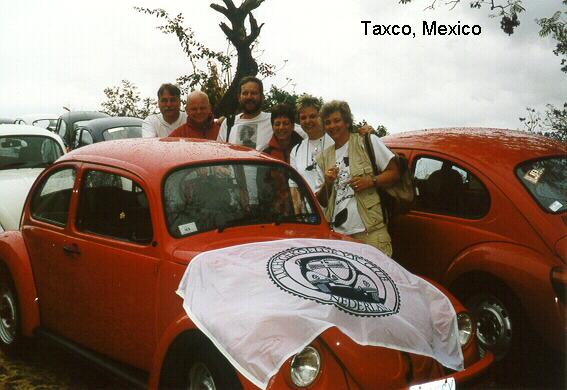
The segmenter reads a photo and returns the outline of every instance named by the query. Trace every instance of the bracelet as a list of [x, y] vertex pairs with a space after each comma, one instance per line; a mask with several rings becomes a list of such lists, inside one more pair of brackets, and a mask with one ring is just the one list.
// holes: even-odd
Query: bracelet
[[377, 187], [378, 183], [378, 176], [373, 176], [372, 180], [374, 187]]

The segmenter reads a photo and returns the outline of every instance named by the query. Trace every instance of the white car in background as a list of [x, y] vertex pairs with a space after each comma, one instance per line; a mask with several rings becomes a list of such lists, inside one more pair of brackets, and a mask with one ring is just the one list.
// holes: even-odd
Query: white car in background
[[55, 132], [58, 118], [61, 115], [57, 114], [31, 114], [17, 117], [13, 123], [18, 124], [23, 124], [35, 126], [43, 128]]
[[5, 124], [0, 124], [0, 232], [8, 230], [17, 230], [18, 228], [24, 202], [31, 187], [38, 175], [48, 166], [65, 153], [65, 147], [60, 137], [56, 134], [41, 128], [27, 125]]

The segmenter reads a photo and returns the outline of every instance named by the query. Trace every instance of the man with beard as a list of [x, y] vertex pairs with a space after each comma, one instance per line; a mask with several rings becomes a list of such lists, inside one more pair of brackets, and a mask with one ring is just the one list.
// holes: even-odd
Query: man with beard
[[[261, 80], [252, 76], [246, 76], [240, 80], [238, 100], [242, 113], [236, 116], [234, 123], [231, 129], [227, 133], [227, 124], [228, 120], [223, 121], [219, 133], [218, 140], [234, 144], [241, 145], [245, 144], [258, 150], [264, 150], [268, 145], [273, 134], [270, 117], [270, 113], [262, 112], [261, 109], [264, 97], [263, 90], [263, 84]], [[297, 125], [295, 125], [295, 131], [305, 138], [307, 134]]]
[[173, 131], [170, 135], [172, 137], [184, 137], [216, 140], [218, 136], [220, 125], [214, 121], [211, 104], [210, 103], [207, 94], [201, 91], [192, 91], [187, 98], [186, 110], [187, 116], [187, 122]]
[[142, 137], [166, 137], [174, 130], [187, 121], [187, 114], [180, 111], [180, 91], [178, 87], [172, 84], [167, 83], [161, 85], [157, 92], [158, 98], [158, 106], [161, 114], [154, 114], [147, 117], [142, 124]]

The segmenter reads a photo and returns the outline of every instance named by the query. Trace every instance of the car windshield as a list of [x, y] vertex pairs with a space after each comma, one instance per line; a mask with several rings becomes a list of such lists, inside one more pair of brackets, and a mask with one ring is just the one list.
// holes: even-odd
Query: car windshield
[[14, 135], [0, 137], [0, 169], [34, 168], [39, 167], [45, 167], [53, 162], [63, 155], [63, 151], [58, 143], [53, 139], [48, 137], [28, 135]]
[[32, 125], [44, 128], [53, 132], [55, 132], [56, 129], [57, 119], [40, 119], [33, 121]]
[[320, 224], [321, 220], [313, 199], [296, 173], [284, 166], [243, 163], [228, 163], [203, 166], [190, 166], [172, 172], [165, 180], [163, 197], [166, 219], [170, 233], [176, 238], [216, 229], [220, 231], [231, 227], [257, 224], [286, 223]]
[[548, 212], [555, 213], [559, 213], [564, 212], [567, 208], [567, 157], [555, 157], [526, 162], [520, 165], [516, 170], [516, 175], [536, 200], [541, 207]]
[[103, 132], [103, 136], [104, 140], [111, 140], [131, 138], [142, 138], [142, 130], [141, 126], [129, 126], [117, 127], [108, 129]]

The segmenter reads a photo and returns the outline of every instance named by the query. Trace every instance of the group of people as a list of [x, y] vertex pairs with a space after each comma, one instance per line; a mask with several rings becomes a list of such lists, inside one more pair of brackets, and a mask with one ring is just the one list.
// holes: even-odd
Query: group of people
[[[207, 95], [200, 91], [191, 92], [187, 99], [185, 112], [180, 111], [180, 89], [173, 84], [163, 84], [158, 91], [158, 103], [160, 114], [151, 115], [143, 122], [142, 131], [143, 137], [188, 137], [222, 141], [254, 148], [290, 164], [303, 176], [324, 209], [327, 220], [333, 224], [335, 230], [378, 248], [388, 256], [392, 256], [392, 247], [384, 217], [378, 189], [393, 185], [399, 180], [399, 172], [393, 153], [373, 133], [370, 137], [373, 153], [368, 152], [364, 139], [365, 133], [372, 129], [365, 128], [358, 132], [353, 132], [353, 117], [349, 105], [343, 101], [332, 101], [322, 105], [319, 99], [304, 94], [298, 99], [296, 107], [286, 104], [279, 104], [273, 107], [270, 114], [261, 110], [264, 98], [262, 81], [255, 77], [248, 76], [240, 80], [238, 97], [241, 113], [234, 118], [216, 121]], [[373, 165], [380, 171], [375, 175]], [[299, 125], [295, 123], [297, 117]]]

